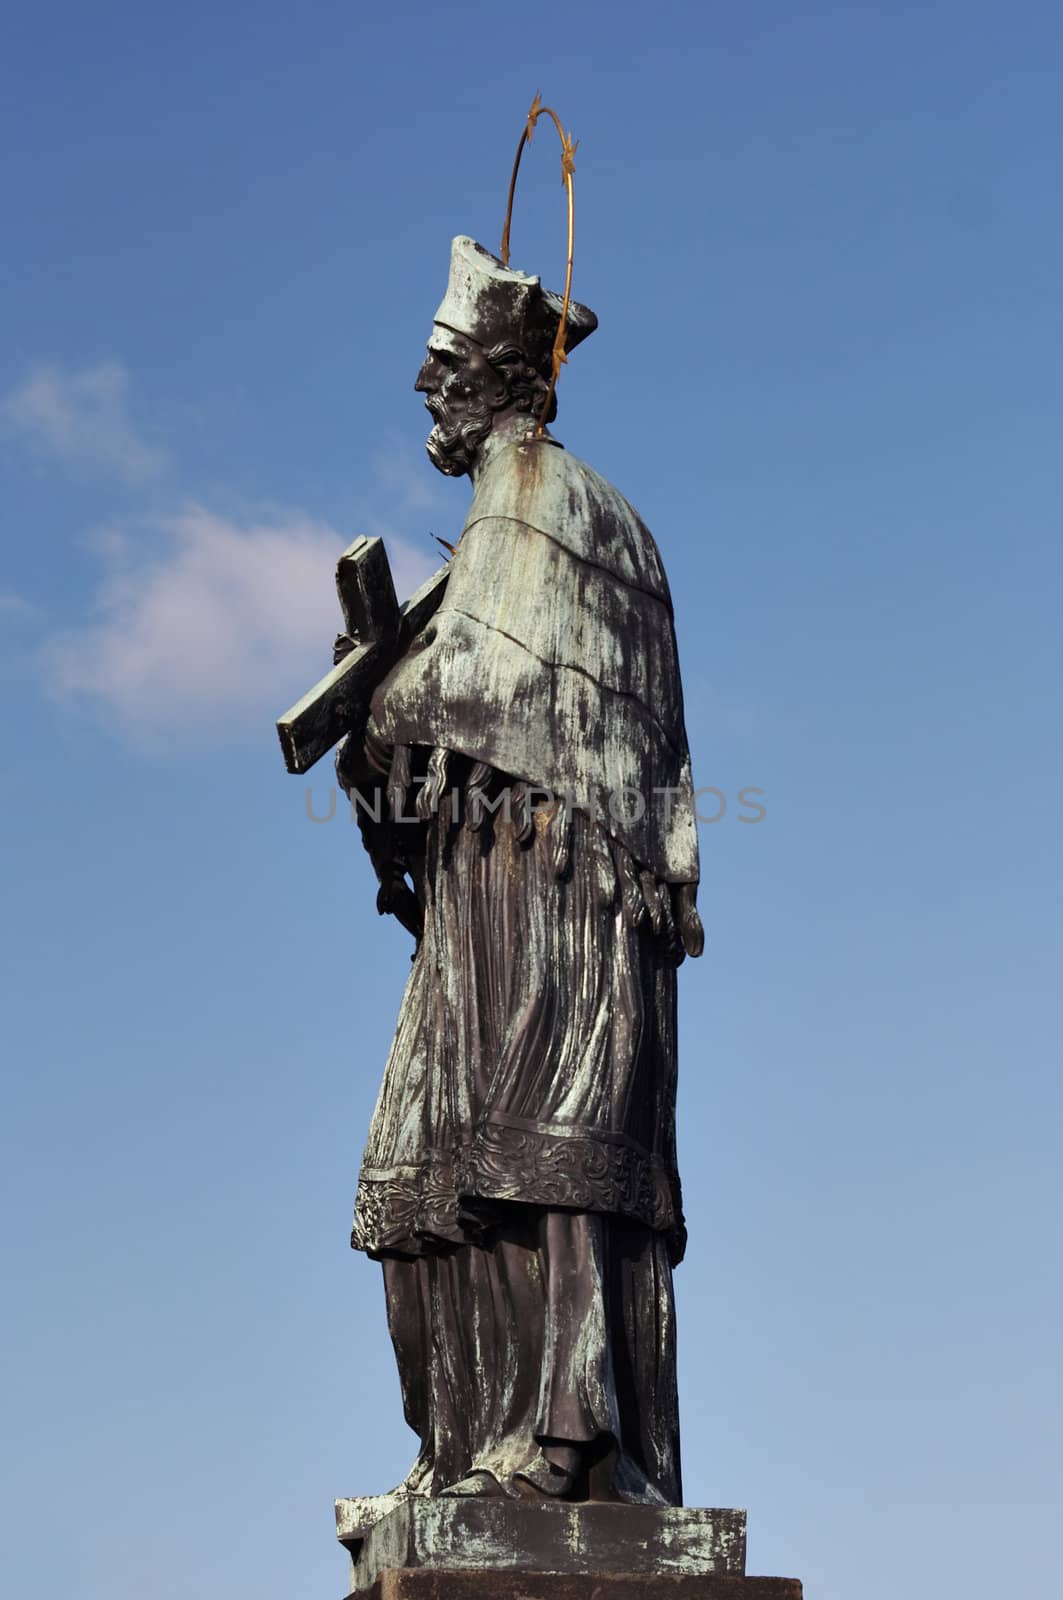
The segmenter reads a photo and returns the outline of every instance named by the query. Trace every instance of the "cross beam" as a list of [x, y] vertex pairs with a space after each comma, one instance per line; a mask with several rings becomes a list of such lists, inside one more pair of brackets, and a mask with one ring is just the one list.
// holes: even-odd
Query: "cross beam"
[[292, 774], [304, 774], [345, 735], [365, 725], [373, 691], [437, 609], [446, 586], [448, 569], [442, 566], [401, 608], [398, 604], [388, 559], [381, 538], [360, 537], [340, 556], [336, 573], [337, 591], [348, 635], [358, 641], [355, 647], [278, 720], [277, 729], [287, 769]]

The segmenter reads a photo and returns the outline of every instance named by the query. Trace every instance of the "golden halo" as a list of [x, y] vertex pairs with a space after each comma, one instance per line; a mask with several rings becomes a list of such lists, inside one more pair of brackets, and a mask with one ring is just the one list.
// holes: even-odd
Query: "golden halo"
[[510, 256], [510, 228], [518, 172], [525, 145], [531, 141], [537, 121], [541, 115], [548, 115], [556, 126], [562, 145], [562, 180], [567, 192], [567, 257], [564, 296], [560, 320], [552, 352], [550, 383], [536, 432], [542, 436], [561, 367], [567, 360], [564, 346], [567, 329], [567, 316], [570, 302], [573, 264], [574, 224], [574, 156], [579, 143], [566, 134], [557, 113], [551, 108], [541, 106], [541, 96], [538, 92], [534, 98], [518, 145], [511, 176], [500, 253], [503, 266], [508, 267]]

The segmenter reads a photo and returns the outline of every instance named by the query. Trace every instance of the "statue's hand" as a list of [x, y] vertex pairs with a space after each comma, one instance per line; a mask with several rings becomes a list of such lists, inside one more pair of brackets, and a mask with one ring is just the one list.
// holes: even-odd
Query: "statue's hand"
[[701, 955], [704, 949], [704, 929], [696, 907], [697, 884], [688, 883], [680, 885], [673, 890], [675, 920], [684, 948], [689, 956], [695, 958]]
[[360, 642], [357, 634], [340, 633], [336, 637], [333, 647], [333, 664], [337, 665], [359, 646]]
[[387, 869], [380, 873], [377, 900], [377, 912], [382, 915], [389, 914], [394, 916], [419, 944], [423, 934], [424, 914], [418, 899], [406, 880], [404, 871], [399, 863], [390, 863]]

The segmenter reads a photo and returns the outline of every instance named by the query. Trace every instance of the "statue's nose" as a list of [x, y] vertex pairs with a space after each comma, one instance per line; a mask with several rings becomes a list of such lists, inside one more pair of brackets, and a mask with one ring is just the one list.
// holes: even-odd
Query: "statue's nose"
[[430, 392], [433, 386], [431, 369], [433, 364], [430, 357], [422, 365], [417, 375], [414, 386], [416, 392]]

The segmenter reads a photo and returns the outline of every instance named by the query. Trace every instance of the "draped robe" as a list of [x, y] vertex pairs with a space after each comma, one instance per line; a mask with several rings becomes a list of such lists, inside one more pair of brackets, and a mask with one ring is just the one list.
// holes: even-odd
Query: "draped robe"
[[680, 1503], [672, 1268], [683, 1252], [684, 1230], [675, 1155], [676, 971], [683, 954], [672, 917], [671, 888], [698, 878], [692, 792], [670, 598], [655, 542], [616, 489], [549, 439], [513, 437], [490, 440], [440, 610], [374, 694], [368, 734], [377, 747], [411, 750], [445, 774], [437, 813], [418, 826], [409, 858], [425, 920], [360, 1171], [352, 1244], [383, 1261], [388, 1311], [407, 1417], [422, 1446], [406, 1485], [408, 1492], [535, 1494]]

